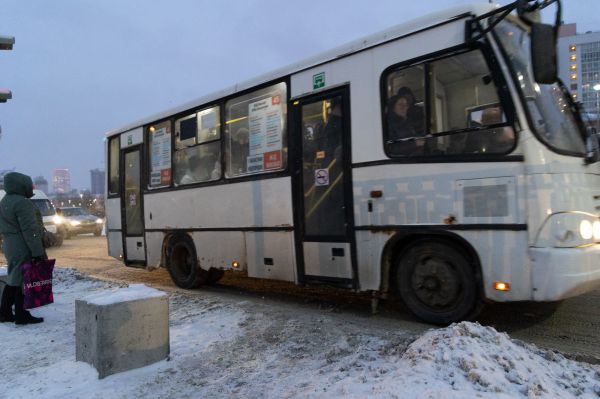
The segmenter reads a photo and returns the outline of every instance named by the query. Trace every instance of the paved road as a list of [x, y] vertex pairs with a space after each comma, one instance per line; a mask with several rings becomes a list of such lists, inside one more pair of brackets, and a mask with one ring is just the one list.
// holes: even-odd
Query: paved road
[[[508, 332], [512, 337], [544, 347], [558, 350], [578, 359], [600, 364], [600, 290], [556, 304], [522, 303], [488, 305], [477, 320], [482, 324], [493, 326], [498, 330]], [[247, 278], [232, 272], [225, 275], [218, 285], [185, 292], [201, 295], [208, 292], [215, 295], [242, 297], [252, 300], [256, 298], [318, 307], [335, 312], [344, 312], [360, 323], [362, 319], [366, 325], [374, 322], [396, 328], [405, 329], [417, 333], [432, 327], [418, 321], [399, 303], [392, 301], [382, 304], [379, 315], [370, 317], [370, 300], [368, 296], [322, 287], [300, 287], [287, 283]], [[167, 271], [163, 269], [152, 271], [125, 267], [118, 261], [107, 256], [106, 237], [80, 236], [65, 242], [62, 247], [49, 250], [49, 256], [57, 259], [57, 264], [62, 267], [72, 267], [97, 278], [128, 282], [141, 282], [167, 290], [181, 290], [172, 283]], [[0, 253], [0, 262], [5, 262]]]

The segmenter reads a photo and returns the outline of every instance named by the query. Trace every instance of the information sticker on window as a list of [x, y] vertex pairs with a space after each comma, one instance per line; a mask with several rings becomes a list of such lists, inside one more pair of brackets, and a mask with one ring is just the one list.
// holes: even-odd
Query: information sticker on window
[[328, 169], [316, 169], [315, 172], [315, 186], [329, 186], [329, 173]]

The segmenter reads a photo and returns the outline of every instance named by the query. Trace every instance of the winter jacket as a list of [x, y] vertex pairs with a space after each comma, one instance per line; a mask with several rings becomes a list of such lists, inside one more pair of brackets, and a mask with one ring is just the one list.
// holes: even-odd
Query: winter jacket
[[33, 183], [30, 177], [16, 172], [12, 172], [5, 175], [4, 180], [5, 196], [0, 202], [0, 232], [3, 236], [3, 250], [8, 263], [8, 286], [20, 286], [22, 282], [21, 264], [31, 261], [32, 257], [43, 257], [45, 253], [42, 242], [42, 227], [36, 217], [36, 207], [30, 199], [33, 195]]

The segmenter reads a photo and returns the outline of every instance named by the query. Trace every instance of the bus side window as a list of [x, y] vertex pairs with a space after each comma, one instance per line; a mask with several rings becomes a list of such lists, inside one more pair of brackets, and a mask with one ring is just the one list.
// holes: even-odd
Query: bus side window
[[[506, 117], [502, 108], [498, 93], [485, 59], [480, 50], [471, 50], [413, 66], [391, 70], [385, 77], [387, 85], [384, 112], [384, 136], [386, 152], [390, 157], [436, 156], [470, 154], [504, 154], [511, 150], [515, 143], [515, 134]], [[474, 119], [476, 112], [480, 112], [478, 118]], [[424, 87], [428, 87], [427, 94]]]
[[113, 137], [109, 140], [108, 151], [109, 164], [108, 183], [108, 195], [118, 195], [120, 191], [119, 190], [119, 160], [120, 142], [120, 138], [120, 136]]
[[[475, 153], [486, 154], [492, 153], [497, 154], [505, 153], [513, 147], [515, 137], [514, 132], [507, 122], [499, 99], [497, 90], [483, 54], [478, 49], [434, 61], [430, 64], [431, 93], [430, 98], [436, 99], [431, 104], [431, 114], [430, 123], [432, 135], [438, 135], [443, 139], [442, 152], [449, 154], [471, 154]], [[503, 125], [492, 129], [496, 125]]]
[[184, 185], [221, 179], [221, 139], [220, 112], [220, 107], [215, 106], [175, 120], [175, 128], [176, 150], [174, 156], [175, 181], [176, 185]]
[[287, 161], [287, 135], [286, 131], [287, 109], [287, 89], [285, 83], [280, 83], [231, 99], [225, 105], [226, 124], [225, 135], [225, 159], [226, 169], [225, 173], [227, 178], [278, 171], [285, 169]]

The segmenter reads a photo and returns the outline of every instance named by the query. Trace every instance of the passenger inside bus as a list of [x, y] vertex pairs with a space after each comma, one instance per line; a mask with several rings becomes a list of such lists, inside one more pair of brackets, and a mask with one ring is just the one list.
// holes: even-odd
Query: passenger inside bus
[[414, 98], [410, 89], [404, 87], [399, 90], [397, 95], [391, 97], [388, 103], [388, 113], [387, 117], [388, 129], [388, 140], [394, 141], [389, 147], [393, 153], [407, 155], [419, 155], [424, 153], [425, 145], [425, 140], [417, 138], [424, 137], [423, 118], [419, 118], [418, 114], [423, 114], [414, 108]]
[[236, 174], [241, 173], [245, 173], [247, 169], [247, 159], [249, 155], [249, 130], [245, 127], [241, 127], [233, 134], [233, 139], [231, 143], [231, 148], [230, 152], [231, 158], [231, 170]]
[[181, 177], [180, 184], [191, 184], [196, 182], [208, 180], [206, 177], [206, 171], [202, 167], [202, 161], [200, 157], [195, 155], [188, 158], [187, 168], [184, 175]]

